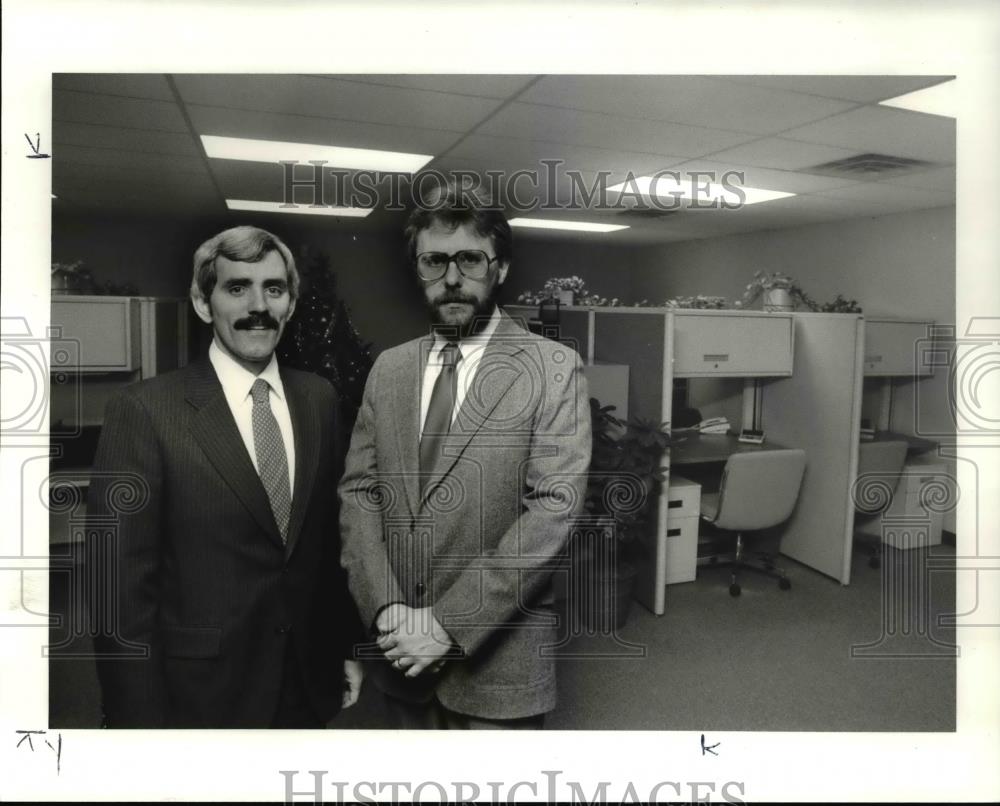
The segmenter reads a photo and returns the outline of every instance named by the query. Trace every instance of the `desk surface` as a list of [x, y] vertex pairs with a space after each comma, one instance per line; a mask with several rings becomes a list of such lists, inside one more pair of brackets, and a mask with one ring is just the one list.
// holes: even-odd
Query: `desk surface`
[[739, 442], [736, 435], [728, 434], [703, 434], [696, 432], [683, 432], [674, 435], [675, 442], [670, 449], [671, 466], [681, 466], [725, 461], [734, 453], [753, 452], [780, 449], [787, 447], [767, 440], [761, 445]]
[[907, 456], [911, 457], [930, 452], [934, 450], [938, 447], [938, 442], [916, 436], [886, 431], [882, 431], [877, 433], [873, 440], [864, 440], [861, 442], [905, 441], [908, 445]]

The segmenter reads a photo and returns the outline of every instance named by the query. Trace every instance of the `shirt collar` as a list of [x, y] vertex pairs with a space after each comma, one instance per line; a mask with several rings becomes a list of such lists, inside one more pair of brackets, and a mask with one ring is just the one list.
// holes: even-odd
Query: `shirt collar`
[[240, 402], [249, 396], [254, 382], [259, 378], [267, 381], [271, 389], [279, 399], [284, 399], [284, 392], [276, 356], [272, 354], [270, 362], [258, 376], [243, 367], [219, 347], [217, 340], [213, 339], [209, 352], [209, 358], [228, 399]]

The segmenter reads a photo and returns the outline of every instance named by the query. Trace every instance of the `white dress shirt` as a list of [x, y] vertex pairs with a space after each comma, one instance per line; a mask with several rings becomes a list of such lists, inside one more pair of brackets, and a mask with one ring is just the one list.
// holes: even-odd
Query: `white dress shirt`
[[255, 375], [241, 366], [218, 346], [215, 339], [209, 349], [209, 359], [220, 381], [228, 404], [255, 469], [259, 472], [254, 444], [252, 420], [253, 400], [250, 392], [254, 383], [259, 377], [269, 383], [269, 404], [279, 427], [286, 454], [289, 476], [290, 491], [294, 494], [295, 455], [294, 440], [291, 418], [275, 355], [260, 375]]
[[[460, 354], [457, 364], [457, 385], [455, 406], [452, 415], [452, 424], [464, 401], [467, 390], [471, 387], [486, 347], [501, 320], [500, 312], [497, 306], [486, 326], [478, 333], [457, 342]], [[442, 369], [441, 351], [448, 341], [435, 333], [435, 341], [430, 351], [422, 380], [421, 399], [421, 434], [425, 423], [435, 382]]]

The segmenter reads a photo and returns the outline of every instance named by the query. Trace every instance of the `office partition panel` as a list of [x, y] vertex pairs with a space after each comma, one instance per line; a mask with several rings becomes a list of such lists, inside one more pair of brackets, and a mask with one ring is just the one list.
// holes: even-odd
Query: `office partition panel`
[[857, 473], [864, 343], [863, 321], [855, 314], [795, 313], [794, 376], [763, 384], [763, 425], [768, 441], [806, 449], [807, 465], [798, 502], [791, 518], [780, 528], [782, 553], [848, 585], [850, 573], [854, 509], [850, 491]]

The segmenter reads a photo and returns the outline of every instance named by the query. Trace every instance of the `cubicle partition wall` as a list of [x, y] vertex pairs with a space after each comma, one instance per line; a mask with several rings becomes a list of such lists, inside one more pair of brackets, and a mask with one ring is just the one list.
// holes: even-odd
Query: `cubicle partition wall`
[[[558, 311], [559, 325], [558, 331], [559, 339], [571, 345], [581, 356], [585, 362], [592, 360], [593, 356], [592, 325], [593, 314], [590, 308], [575, 306], [560, 306]], [[506, 305], [504, 310], [508, 315], [522, 323], [526, 329], [530, 328], [532, 322], [538, 320], [539, 312], [538, 306], [516, 305]]]
[[663, 422], [669, 420], [670, 414], [672, 381], [668, 362], [664, 362], [663, 355], [669, 354], [667, 320], [662, 311], [651, 309], [624, 309], [620, 311], [594, 311], [594, 361], [628, 365], [630, 369], [628, 394], [629, 404], [628, 416], [636, 416]]
[[795, 336], [794, 375], [762, 384], [763, 422], [768, 441], [806, 449], [807, 465], [798, 503], [789, 521], [779, 528], [782, 553], [847, 585], [850, 579], [854, 511], [851, 490], [857, 472], [864, 338], [862, 317], [848, 314], [794, 313]]

